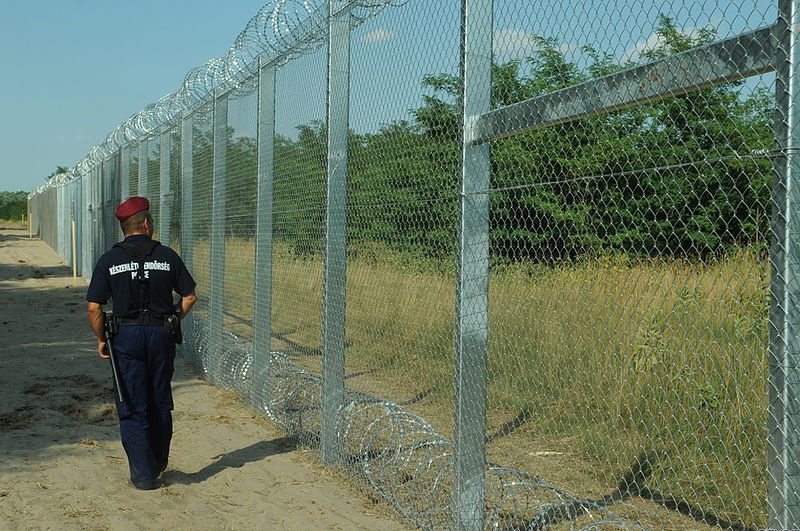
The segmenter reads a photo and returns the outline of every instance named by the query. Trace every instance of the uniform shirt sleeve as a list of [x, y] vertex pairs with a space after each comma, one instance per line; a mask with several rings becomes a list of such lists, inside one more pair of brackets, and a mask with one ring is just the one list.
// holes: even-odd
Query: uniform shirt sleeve
[[193, 292], [196, 286], [196, 283], [189, 272], [181, 258], [176, 254], [176, 261], [177, 265], [176, 270], [176, 286], [175, 290], [181, 297], [186, 296]]
[[110, 278], [104, 257], [101, 257], [94, 269], [89, 286], [86, 298], [87, 302], [94, 302], [102, 305], [106, 304], [111, 296]]

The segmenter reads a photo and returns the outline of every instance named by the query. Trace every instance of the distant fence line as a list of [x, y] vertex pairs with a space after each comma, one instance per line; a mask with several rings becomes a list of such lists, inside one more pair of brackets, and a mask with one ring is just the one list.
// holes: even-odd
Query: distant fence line
[[30, 228], [88, 278], [98, 257], [122, 236], [112, 212], [130, 194], [149, 197], [159, 240], [178, 249], [198, 282], [200, 300], [180, 351], [212, 380], [234, 390], [318, 453], [323, 465], [345, 468], [389, 502], [406, 520], [423, 528], [491, 529], [800, 528], [800, 429], [798, 373], [798, 178], [800, 46], [796, 45], [800, 1], [758, 4], [730, 13], [727, 3], [662, 3], [657, 14], [643, 1], [622, 18], [612, 5], [563, 9], [499, 0], [430, 3], [417, 0], [273, 0], [252, 18], [225, 56], [189, 71], [181, 88], [129, 118], [64, 175], [56, 176], [29, 195]]

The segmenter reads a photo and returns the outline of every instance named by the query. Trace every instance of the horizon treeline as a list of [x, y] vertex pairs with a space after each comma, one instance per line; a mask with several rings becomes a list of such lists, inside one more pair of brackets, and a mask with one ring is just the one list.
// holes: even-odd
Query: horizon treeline
[[23, 191], [14, 192], [6, 191], [0, 191], [0, 219], [9, 220], [22, 220], [27, 213], [27, 203], [28, 193]]

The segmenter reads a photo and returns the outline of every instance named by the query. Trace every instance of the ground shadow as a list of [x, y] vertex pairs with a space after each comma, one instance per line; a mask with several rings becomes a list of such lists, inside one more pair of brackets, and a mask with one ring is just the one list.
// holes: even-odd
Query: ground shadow
[[[271, 337], [283, 343], [289, 347], [289, 352], [295, 354], [319, 357], [322, 356], [322, 348], [313, 348], [307, 347], [288, 338], [287, 335], [298, 332], [300, 328], [295, 328], [283, 332], [277, 331], [271, 332]], [[224, 312], [225, 317], [230, 319], [240, 324], [248, 325], [252, 325], [252, 321], [244, 318], [236, 314], [229, 311]], [[346, 342], [345, 346], [349, 346], [351, 342]]]
[[489, 443], [501, 437], [505, 437], [511, 434], [528, 421], [531, 415], [530, 411], [524, 408], [515, 418], [507, 422], [495, 433], [486, 437], [486, 442]]
[[654, 466], [667, 455], [662, 451], [651, 450], [641, 453], [623, 475], [616, 487], [610, 494], [595, 500], [585, 500], [577, 499], [563, 504], [559, 504], [536, 516], [536, 520], [525, 524], [524, 529], [538, 529], [576, 519], [600, 507], [605, 508], [633, 497], [647, 499], [665, 508], [682, 514], [700, 523], [734, 531], [757, 531], [756, 529], [731, 522], [719, 517], [712, 512], [693, 505], [683, 500], [650, 489], [644, 485], [653, 472]]
[[214, 462], [196, 472], [188, 473], [175, 470], [167, 470], [162, 477], [166, 484], [187, 484], [200, 483], [225, 470], [233, 468], [240, 468], [248, 463], [260, 461], [270, 456], [293, 451], [297, 445], [297, 437], [285, 437], [267, 441], [260, 441], [246, 447], [213, 457]]
[[0, 280], [24, 280], [30, 278], [35, 278], [39, 279], [48, 278], [66, 278], [71, 276], [72, 272], [70, 268], [64, 265], [52, 266], [33, 266], [27, 265], [24, 261], [17, 264], [0, 264]]
[[[19, 231], [19, 234], [0, 234], [0, 243], [8, 241], [31, 240], [27, 231], [19, 227], [10, 227], [0, 224], [0, 229], [7, 230], [12, 230]], [[38, 235], [33, 239], [39, 240]]]
[[429, 396], [433, 393], [434, 389], [435, 388], [431, 387], [418, 393], [409, 399], [405, 401], [397, 403], [402, 406], [407, 406], [415, 404], [423, 400]]

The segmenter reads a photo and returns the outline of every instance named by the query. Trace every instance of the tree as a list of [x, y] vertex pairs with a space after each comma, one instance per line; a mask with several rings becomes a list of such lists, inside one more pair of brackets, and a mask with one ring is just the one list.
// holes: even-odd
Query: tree
[[[540, 129], [492, 143], [491, 243], [494, 257], [511, 260], [528, 259], [547, 262], [617, 251], [637, 255], [708, 258], [740, 246], [766, 241], [769, 197], [770, 160], [747, 158], [751, 152], [772, 147], [771, 100], [764, 92], [743, 93], [741, 82], [734, 82], [607, 114]], [[585, 46], [591, 64], [584, 70], [565, 60], [555, 40], [536, 36], [537, 52], [530, 57], [493, 66], [492, 105], [498, 107], [549, 93], [629, 67], [632, 63], [615, 64], [612, 57]], [[435, 90], [414, 113], [422, 132], [450, 152], [456, 150], [458, 78], [446, 74], [425, 77], [422, 84]], [[656, 60], [712, 41], [714, 32], [705, 29], [693, 37], [679, 32], [670, 18], [661, 16], [656, 30], [660, 44], [641, 55], [644, 61]]]
[[60, 166], [57, 166], [56, 170], [47, 176], [46, 179], [48, 181], [55, 176], [63, 174], [68, 172], [70, 170], [66, 167], [62, 166], [58, 165]]
[[[766, 243], [771, 167], [769, 159], [748, 157], [751, 152], [772, 149], [772, 97], [763, 91], [746, 91], [743, 82], [733, 82], [614, 112], [561, 124], [491, 142], [490, 241], [493, 260], [552, 263], [617, 252], [640, 256], [661, 256], [708, 259], [744, 246]], [[453, 257], [458, 217], [459, 98], [460, 80], [451, 74], [425, 75], [421, 83], [428, 92], [412, 114], [413, 120], [393, 123], [372, 134], [349, 134], [348, 187], [348, 236], [351, 251], [377, 246], [427, 257]], [[299, 254], [321, 253], [324, 235], [326, 155], [327, 136], [323, 122], [300, 125], [297, 140], [278, 136], [275, 143], [275, 236]], [[527, 58], [492, 65], [492, 104], [494, 108], [533, 98], [634, 66], [587, 46], [582, 49], [590, 60], [584, 69], [565, 59], [557, 40], [535, 36], [536, 52]], [[692, 35], [681, 34], [671, 19], [661, 16], [657, 24], [658, 45], [642, 54], [642, 61], [652, 61], [705, 44], [715, 38], [711, 29]], [[246, 139], [229, 140], [229, 176], [236, 181], [228, 192], [255, 198], [255, 182], [237, 175], [255, 175], [256, 145]], [[235, 232], [251, 225], [252, 213], [241, 211], [228, 231]], [[195, 157], [195, 186], [203, 181], [203, 161], [210, 165], [211, 156]], [[211, 147], [195, 145], [196, 154]]]
[[27, 212], [27, 193], [22, 191], [16, 192], [0, 191], [0, 219], [11, 220], [21, 220]]

